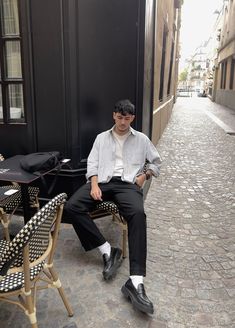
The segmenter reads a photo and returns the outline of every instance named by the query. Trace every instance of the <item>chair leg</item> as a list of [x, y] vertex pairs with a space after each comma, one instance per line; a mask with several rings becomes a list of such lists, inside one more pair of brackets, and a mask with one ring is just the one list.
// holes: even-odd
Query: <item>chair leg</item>
[[126, 258], [127, 256], [127, 249], [126, 251], [127, 247], [127, 228], [128, 227], [124, 226], [122, 228], [122, 244], [123, 258]]
[[72, 308], [69, 302], [68, 301], [61, 283], [59, 279], [58, 275], [53, 267], [48, 268], [48, 269], [51, 275], [53, 282], [54, 286], [57, 288], [59, 293], [66, 308], [69, 316], [72, 317], [74, 313], [73, 312]]
[[31, 208], [36, 208], [37, 213], [40, 209], [40, 205], [38, 197], [37, 196], [33, 204], [31, 204]]
[[10, 239], [9, 228], [8, 229], [9, 225], [9, 215], [5, 213], [4, 212], [1, 216], [1, 222], [3, 226], [4, 238], [5, 236], [6, 241], [8, 241], [9, 243]]
[[32, 328], [38, 328], [37, 320], [36, 315], [36, 310], [33, 303], [31, 292], [30, 293], [30, 294], [25, 296], [27, 310], [26, 313], [30, 321], [31, 325]]

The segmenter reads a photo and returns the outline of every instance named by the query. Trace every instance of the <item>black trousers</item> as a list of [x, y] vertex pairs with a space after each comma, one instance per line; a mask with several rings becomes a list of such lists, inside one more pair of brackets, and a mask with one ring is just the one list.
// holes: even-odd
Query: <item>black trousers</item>
[[[118, 207], [120, 214], [124, 217], [127, 222], [128, 228], [129, 260], [130, 262], [130, 275], [146, 275], [146, 216], [144, 211], [142, 190], [135, 184], [124, 182], [119, 178], [113, 178], [110, 182], [99, 184], [102, 194], [103, 201], [114, 201]], [[65, 214], [72, 219], [73, 226], [83, 246], [86, 251], [96, 248], [106, 242], [106, 241], [93, 220], [90, 217], [88, 213], [94, 209], [97, 201], [96, 201], [90, 196], [91, 184], [87, 183], [75, 192], [67, 202], [65, 205]]]

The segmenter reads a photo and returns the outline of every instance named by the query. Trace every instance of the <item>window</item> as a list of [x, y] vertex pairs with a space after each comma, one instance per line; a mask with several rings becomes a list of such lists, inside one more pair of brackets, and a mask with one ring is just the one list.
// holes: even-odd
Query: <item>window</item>
[[165, 65], [166, 49], [167, 31], [167, 29], [165, 25], [164, 27], [163, 35], [162, 48], [162, 55], [161, 62], [160, 79], [160, 83], [159, 96], [159, 100], [162, 101], [163, 99], [164, 81], [165, 69]]
[[233, 90], [234, 85], [235, 69], [235, 59], [232, 59], [231, 65], [230, 78], [230, 84], [229, 86], [230, 90]]
[[225, 61], [221, 63], [221, 74], [220, 87], [221, 89], [225, 89], [226, 87], [226, 83], [227, 67], [227, 61]]
[[4, 123], [25, 122], [24, 108], [23, 83], [21, 52], [21, 42], [19, 21], [18, 0], [1, 0], [0, 5], [0, 14], [1, 18], [0, 31], [0, 122]]
[[172, 72], [174, 52], [174, 42], [172, 41], [171, 51], [170, 64], [169, 73], [168, 80], [167, 95], [170, 95], [171, 84]]

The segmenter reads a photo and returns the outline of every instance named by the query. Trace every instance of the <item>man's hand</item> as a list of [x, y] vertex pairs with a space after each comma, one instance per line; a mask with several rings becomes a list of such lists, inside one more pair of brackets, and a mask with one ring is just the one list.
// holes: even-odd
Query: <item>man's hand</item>
[[144, 174], [139, 175], [137, 178], [136, 176], [136, 180], [135, 183], [141, 188], [143, 185], [146, 179], [146, 175]]
[[91, 179], [91, 190], [90, 194], [91, 196], [94, 200], [98, 200], [102, 201], [102, 192], [98, 185], [98, 180], [97, 176], [92, 176]]

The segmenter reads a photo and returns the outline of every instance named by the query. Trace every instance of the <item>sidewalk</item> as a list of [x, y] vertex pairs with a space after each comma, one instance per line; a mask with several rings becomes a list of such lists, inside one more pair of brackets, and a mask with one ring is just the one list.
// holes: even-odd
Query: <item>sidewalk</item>
[[235, 135], [235, 110], [229, 108], [215, 103], [210, 100], [211, 99], [205, 98], [203, 102], [203, 107], [205, 110], [208, 116], [212, 119], [222, 128], [223, 128], [226, 133], [233, 135]]
[[[120, 288], [128, 277], [128, 258], [124, 260], [115, 280], [107, 283], [102, 280], [102, 260], [97, 251], [84, 252], [71, 226], [63, 225], [58, 246], [55, 264], [75, 313], [74, 317], [68, 318], [61, 301], [54, 291], [38, 292], [37, 313], [39, 328], [153, 328], [235, 328], [235, 178], [235, 136], [228, 135], [206, 113], [211, 107], [211, 113], [216, 107], [208, 103], [209, 99], [196, 99], [178, 98], [169, 123], [158, 145], [158, 149], [163, 159], [163, 163], [160, 177], [153, 180], [145, 205], [148, 221], [148, 250], [147, 273], [145, 284], [148, 295], [155, 305], [155, 312], [153, 316], [148, 316], [133, 310], [131, 304], [121, 295]], [[0, 303], [0, 316], [1, 326], [10, 328], [31, 327], [20, 310], [14, 306]], [[108, 240], [115, 245], [121, 242], [118, 227], [106, 219], [96, 220]]]

